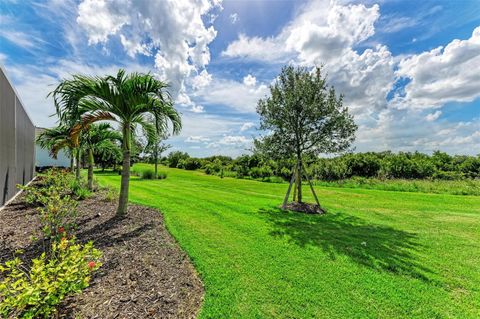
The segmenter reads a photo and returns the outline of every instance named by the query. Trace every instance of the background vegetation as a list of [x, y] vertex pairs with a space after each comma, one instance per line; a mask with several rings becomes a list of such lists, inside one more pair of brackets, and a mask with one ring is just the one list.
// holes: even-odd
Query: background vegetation
[[[315, 180], [316, 184], [324, 186], [377, 189], [399, 191], [441, 193], [447, 193], [461, 195], [480, 195], [480, 156], [452, 155], [437, 151], [430, 155], [419, 153], [399, 153], [385, 152], [351, 153], [331, 158], [310, 158], [307, 162], [308, 169]], [[205, 174], [246, 179], [253, 179], [268, 182], [283, 182], [290, 179], [294, 162], [285, 160], [271, 160], [257, 154], [249, 155], [243, 155], [235, 159], [227, 156], [214, 156], [203, 158], [190, 157], [187, 153], [176, 151], [161, 159], [161, 163], [167, 167], [191, 170], [203, 170]], [[148, 156], [144, 160], [149, 161]]]

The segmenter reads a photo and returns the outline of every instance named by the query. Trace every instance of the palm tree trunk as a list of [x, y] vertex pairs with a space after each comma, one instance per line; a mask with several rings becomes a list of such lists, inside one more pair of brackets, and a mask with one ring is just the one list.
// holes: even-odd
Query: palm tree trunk
[[79, 148], [77, 148], [76, 155], [76, 179], [79, 180], [80, 178], [80, 164], [81, 166], [80, 160], [81, 156], [81, 152]]
[[94, 162], [93, 149], [91, 148], [89, 148], [88, 153], [89, 166], [88, 167], [88, 189], [91, 191], [93, 191], [93, 170]]
[[70, 149], [70, 172], [73, 173], [74, 169], [74, 153], [73, 149]]
[[123, 161], [121, 179], [121, 183], [118, 208], [116, 212], [117, 216], [125, 216], [127, 211], [128, 197], [129, 189], [130, 167], [130, 137], [131, 139], [130, 132], [130, 126], [128, 123], [124, 125], [123, 134], [123, 141], [122, 145], [123, 149]]
[[156, 143], [154, 153], [154, 158], [155, 162], [154, 171], [155, 169], [154, 176], [156, 180], [158, 177], [158, 143]]

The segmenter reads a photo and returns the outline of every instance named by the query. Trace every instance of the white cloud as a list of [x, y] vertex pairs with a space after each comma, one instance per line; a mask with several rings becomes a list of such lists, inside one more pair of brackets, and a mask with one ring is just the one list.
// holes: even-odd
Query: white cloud
[[204, 111], [204, 107], [200, 105], [193, 105], [191, 108], [191, 112], [196, 113], [203, 113]]
[[219, 144], [232, 145], [230, 144], [236, 145], [241, 144], [239, 145], [246, 144], [247, 144], [251, 142], [251, 139], [249, 139], [244, 136], [236, 135], [238, 136], [227, 135], [223, 137], [218, 141]]
[[[86, 30], [88, 37], [89, 44], [105, 43], [110, 35], [114, 35], [126, 24], [130, 24], [130, 18], [128, 13], [115, 6], [113, 2], [109, 3], [103, 0], [85, 0], [78, 5], [78, 16], [77, 20], [78, 24]], [[126, 5], [123, 1], [122, 3], [118, 3], [118, 5]]]
[[254, 86], [227, 79], [214, 79], [208, 87], [200, 89], [193, 94], [203, 104], [213, 104], [222, 105], [236, 110], [240, 112], [249, 113], [255, 112], [256, 106], [259, 99], [265, 97], [269, 92], [268, 87], [264, 84], [258, 84]]
[[243, 78], [243, 83], [248, 86], [255, 86], [256, 84], [256, 78], [250, 74], [249, 74]]
[[238, 23], [239, 17], [238, 13], [231, 13], [229, 17], [232, 24], [235, 24], [237, 21]]
[[248, 130], [253, 127], [254, 127], [254, 123], [252, 122], [247, 122], [243, 124], [240, 129], [240, 132], [243, 132]]
[[174, 103], [183, 107], [189, 108], [190, 111], [194, 113], [200, 113], [204, 112], [204, 110], [203, 106], [197, 104], [191, 100], [189, 95], [186, 93], [184, 89], [182, 89], [178, 94], [176, 99]]
[[181, 91], [185, 92], [185, 79], [192, 75], [196, 75], [199, 70], [203, 70], [210, 60], [210, 54], [208, 46], [216, 36], [217, 32], [212, 26], [206, 26], [202, 18], [211, 14], [212, 10], [221, 9], [220, 1], [216, 0], [148, 1], [135, 1], [131, 0], [117, 1], [93, 0], [83, 0], [79, 5], [79, 15], [76, 22], [87, 32], [89, 44], [106, 44], [110, 37], [118, 36], [126, 52], [130, 55], [143, 54], [155, 56], [155, 66], [161, 79], [170, 81], [172, 94], [176, 98]]
[[[182, 117], [183, 128], [179, 136], [172, 137], [168, 142], [175, 146], [174, 149], [186, 151], [195, 156], [209, 156], [213, 154], [222, 154], [232, 156], [236, 156], [245, 153], [248, 144], [224, 143], [230, 139], [224, 136], [235, 136], [235, 133], [244, 122], [241, 118], [229, 117], [224, 117], [220, 115], [213, 115], [206, 113], [196, 114], [198, 113], [191, 113], [187, 116]], [[205, 142], [199, 143], [193, 143], [199, 136]], [[191, 146], [202, 146], [193, 148]], [[221, 140], [222, 144], [217, 143]]]
[[298, 64], [310, 66], [324, 64], [329, 82], [334, 85], [339, 93], [345, 93], [345, 103], [355, 113], [373, 112], [386, 107], [387, 103], [386, 98], [394, 82], [394, 60], [387, 47], [381, 45], [368, 49], [361, 53], [355, 51], [353, 47], [372, 36], [375, 32], [374, 24], [380, 16], [378, 4], [368, 7], [361, 5], [338, 5], [333, 2], [325, 1], [311, 1], [277, 36], [269, 38], [249, 38], [243, 35], [236, 41], [232, 42], [222, 54], [229, 57], [236, 57], [253, 59], [268, 62], [287, 62], [293, 60]]
[[416, 26], [418, 24], [418, 20], [411, 17], [399, 16], [385, 16], [384, 20], [386, 21], [385, 25], [382, 27], [381, 32], [386, 33], [393, 33], [409, 28]]
[[442, 112], [438, 110], [433, 113], [427, 114], [427, 116], [425, 118], [426, 121], [430, 122], [434, 121], [438, 119], [442, 113]]
[[184, 141], [187, 143], [203, 143], [211, 141], [209, 140], [211, 139], [203, 136], [190, 136]]
[[450, 42], [445, 48], [441, 47], [402, 59], [399, 64], [399, 68], [396, 73], [398, 77], [403, 77], [411, 80], [405, 87], [403, 96], [397, 96], [393, 104], [400, 108], [404, 107], [423, 108], [432, 108], [439, 107], [449, 102], [470, 102], [479, 97], [480, 97], [480, 78], [479, 74], [480, 64], [480, 27], [477, 27], [473, 32], [471, 37], [466, 40], [460, 40], [456, 39]]
[[289, 56], [289, 52], [285, 52], [285, 46], [275, 38], [248, 37], [244, 34], [240, 34], [238, 40], [235, 41], [229, 44], [225, 51], [222, 52], [222, 56], [236, 58], [238, 57], [272, 62], [285, 60]]
[[191, 84], [194, 89], [197, 89], [202, 88], [210, 84], [212, 80], [212, 75], [207, 72], [206, 70], [202, 70], [202, 72], [196, 76], [191, 79]]
[[215, 142], [209, 143], [206, 148], [215, 149], [220, 149], [224, 151], [226, 147], [231, 153], [233, 149], [241, 153], [245, 153], [251, 145], [252, 140], [244, 136], [238, 135], [225, 135]]
[[0, 30], [0, 37], [2, 37], [12, 43], [20, 47], [25, 48], [31, 48], [35, 46], [35, 43], [30, 36], [22, 32], [10, 30], [5, 30], [2, 26], [2, 30]]
[[468, 154], [475, 155], [480, 153], [480, 118], [474, 118], [468, 121], [452, 122], [436, 119], [429, 121], [426, 118], [424, 111], [412, 109], [389, 109], [379, 112], [377, 119], [364, 120], [359, 122], [359, 128], [355, 145], [357, 151], [382, 151], [386, 150], [401, 151], [418, 151], [430, 153], [439, 149], [454, 154]]

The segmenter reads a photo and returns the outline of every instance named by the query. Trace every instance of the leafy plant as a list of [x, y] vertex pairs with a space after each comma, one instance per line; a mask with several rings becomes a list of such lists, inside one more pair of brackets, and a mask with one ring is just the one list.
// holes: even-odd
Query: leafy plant
[[39, 208], [40, 218], [43, 233], [46, 238], [57, 239], [57, 240], [64, 235], [64, 233], [69, 231], [75, 227], [75, 219], [77, 215], [77, 202], [69, 196], [62, 197], [57, 193], [55, 193], [50, 195], [46, 204], [45, 207]]
[[111, 188], [107, 188], [105, 195], [105, 200], [111, 202], [112, 202], [118, 198], [118, 193], [115, 189]]
[[34, 259], [30, 270], [26, 270], [21, 260], [17, 258], [11, 260], [0, 266], [0, 271], [5, 278], [0, 284], [0, 315], [5, 318], [50, 318], [55, 314], [57, 305], [67, 296], [79, 292], [89, 286], [92, 273], [100, 267], [101, 252], [93, 247], [92, 241], [84, 245], [75, 244], [75, 239], [69, 239], [64, 238], [59, 242], [52, 241], [51, 256], [44, 253], [38, 259]]
[[165, 172], [159, 172], [158, 175], [158, 177], [156, 178], [161, 179], [166, 179], [167, 177], [167, 173]]
[[92, 194], [88, 186], [81, 180], [76, 179], [72, 181], [71, 186], [72, 194], [79, 200], [83, 200], [89, 197]]
[[154, 170], [150, 169], [146, 169], [141, 172], [141, 178], [144, 179], [149, 179], [147, 180], [155, 179], [155, 174]]

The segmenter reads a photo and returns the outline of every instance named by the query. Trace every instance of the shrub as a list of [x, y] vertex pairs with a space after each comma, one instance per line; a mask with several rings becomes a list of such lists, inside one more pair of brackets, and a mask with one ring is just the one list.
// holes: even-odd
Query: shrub
[[167, 177], [167, 173], [165, 172], [158, 172], [157, 178], [160, 179], [166, 179]]
[[21, 189], [24, 191], [25, 197], [25, 202], [29, 205], [35, 206], [44, 205], [48, 200], [48, 195], [53, 191], [48, 187], [38, 187], [35, 185], [31, 185], [25, 186], [21, 185], [17, 185], [17, 188]]
[[74, 194], [78, 200], [83, 200], [91, 196], [92, 192], [86, 188], [78, 188], [74, 193]]
[[348, 175], [350, 176], [373, 177], [377, 176], [380, 170], [381, 166], [380, 161], [377, 156], [373, 153], [361, 153], [357, 154], [348, 154], [345, 158], [345, 163], [348, 168]]
[[118, 198], [118, 193], [115, 189], [111, 188], [108, 188], [106, 191], [105, 196], [105, 200], [111, 202], [112, 202]]
[[144, 179], [150, 180], [155, 178], [155, 174], [154, 170], [150, 169], [146, 169], [141, 172], [141, 178]]
[[75, 219], [77, 215], [77, 203], [69, 196], [62, 197], [57, 193], [50, 195], [47, 203], [45, 207], [39, 208], [41, 226], [45, 237], [53, 239], [58, 239], [64, 235], [64, 233], [69, 231], [75, 227]]
[[83, 200], [87, 198], [91, 195], [91, 191], [88, 188], [85, 182], [81, 180], [76, 180], [76, 179], [71, 182], [70, 186], [73, 194], [78, 200]]
[[60, 194], [61, 196], [68, 195], [73, 189], [71, 186], [74, 180], [72, 175], [64, 170], [53, 169], [49, 169], [40, 177], [41, 187], [37, 185], [33, 184], [27, 186], [17, 185], [17, 188], [22, 189], [25, 194], [25, 200], [27, 204], [37, 206], [45, 206], [48, 201], [51, 194]]
[[176, 151], [170, 153], [167, 158], [168, 160], [168, 166], [172, 168], [176, 168], [181, 160], [185, 160], [185, 159], [189, 158], [189, 155], [180, 151]]
[[202, 165], [199, 159], [193, 158], [186, 158], [188, 159], [181, 160], [178, 165], [177, 167], [180, 168], [188, 170], [195, 170], [201, 168]]
[[264, 165], [260, 167], [254, 167], [250, 169], [249, 174], [252, 178], [260, 178], [264, 179], [273, 175], [273, 171], [272, 170], [269, 166]]
[[63, 239], [58, 243], [54, 241], [51, 248], [52, 253], [49, 258], [44, 252], [39, 258], [32, 261], [31, 269], [27, 271], [18, 257], [0, 266], [0, 271], [5, 278], [0, 284], [0, 315], [4, 318], [50, 318], [54, 317], [57, 305], [67, 296], [74, 294], [88, 287], [92, 272], [98, 269], [102, 265], [99, 261], [102, 253], [93, 247], [91, 242], [84, 245], [76, 244], [74, 240]]
[[447, 171], [438, 171], [433, 174], [433, 178], [435, 179], [448, 180], [459, 180], [463, 178], [463, 174], [459, 172]]

